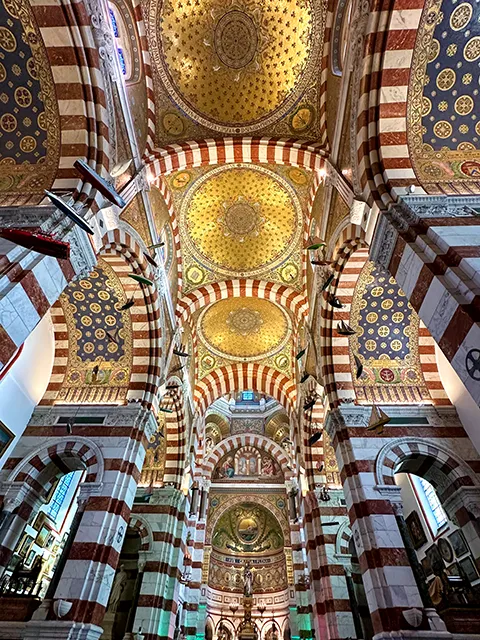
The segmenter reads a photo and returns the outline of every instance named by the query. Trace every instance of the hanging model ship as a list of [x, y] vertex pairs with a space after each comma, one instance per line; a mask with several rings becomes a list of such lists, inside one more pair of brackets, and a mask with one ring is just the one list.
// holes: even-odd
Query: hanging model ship
[[58, 209], [74, 222], [78, 226], [85, 231], [91, 235], [93, 235], [94, 231], [86, 221], [81, 218], [73, 207], [51, 191], [45, 190], [45, 193], [52, 203]]
[[126, 207], [126, 202], [109, 183], [91, 168], [85, 161], [79, 159], [75, 161], [74, 166], [84, 179], [96, 189], [111, 203], [121, 208]]
[[35, 231], [27, 229], [17, 228], [2, 228], [0, 231], [0, 237], [27, 249], [35, 251], [41, 254], [53, 257], [59, 259], [68, 259], [70, 255], [70, 243], [55, 239], [52, 235], [39, 231]]

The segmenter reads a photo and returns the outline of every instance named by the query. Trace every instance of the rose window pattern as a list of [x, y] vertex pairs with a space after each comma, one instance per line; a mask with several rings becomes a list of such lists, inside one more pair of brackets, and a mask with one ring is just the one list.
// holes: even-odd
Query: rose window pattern
[[23, 163], [36, 164], [44, 161], [47, 149], [47, 119], [45, 113], [45, 105], [39, 78], [39, 69], [32, 47], [39, 46], [38, 37], [30, 21], [30, 17], [19, 2], [12, 0], [3, 0], [0, 5], [0, 59], [0, 163], [6, 165], [19, 165]]
[[[480, 61], [480, 4], [476, 2], [461, 2], [453, 0], [443, 0], [439, 12], [433, 11], [425, 19], [435, 21], [433, 36], [427, 52], [428, 60], [424, 82], [422, 121], [423, 143], [434, 151], [441, 151], [447, 149], [458, 151], [480, 149], [480, 99], [479, 95]], [[480, 175], [480, 164], [470, 160], [470, 166], [461, 167], [462, 172], [472, 177]]]
[[356, 383], [357, 399], [367, 401], [417, 401], [428, 396], [421, 371], [418, 350], [418, 339], [419, 319], [403, 292], [389, 273], [370, 262], [365, 265], [356, 287], [350, 322], [357, 331], [357, 335], [353, 336], [350, 343], [352, 351], [358, 355], [364, 366], [364, 372]]

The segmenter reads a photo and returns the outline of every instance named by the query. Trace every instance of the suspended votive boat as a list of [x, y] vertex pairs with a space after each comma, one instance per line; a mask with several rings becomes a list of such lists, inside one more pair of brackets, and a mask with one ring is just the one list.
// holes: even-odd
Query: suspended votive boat
[[70, 244], [56, 239], [52, 236], [43, 232], [14, 228], [2, 228], [0, 231], [0, 237], [10, 241], [11, 242], [44, 255], [50, 256], [59, 259], [68, 259], [70, 255]]
[[381, 409], [373, 404], [371, 414], [367, 430], [372, 431], [376, 431], [376, 433], [380, 435], [383, 431], [385, 423], [386, 424], [390, 421], [390, 417]]
[[356, 331], [346, 323], [342, 320], [337, 324], [337, 326], [336, 330], [339, 335], [348, 336], [356, 334]]
[[94, 233], [93, 229], [89, 226], [87, 222], [80, 217], [72, 206], [64, 201], [63, 199], [52, 192], [45, 189], [45, 193], [50, 200], [56, 207], [58, 209], [74, 222], [78, 226], [85, 231], [91, 235], [95, 234]]
[[126, 202], [109, 183], [91, 168], [85, 161], [79, 159], [75, 161], [74, 166], [84, 179], [100, 192], [109, 202], [121, 208], [126, 207]]
[[128, 274], [128, 277], [143, 285], [151, 286], [154, 284], [153, 281], [143, 276], [135, 274]]

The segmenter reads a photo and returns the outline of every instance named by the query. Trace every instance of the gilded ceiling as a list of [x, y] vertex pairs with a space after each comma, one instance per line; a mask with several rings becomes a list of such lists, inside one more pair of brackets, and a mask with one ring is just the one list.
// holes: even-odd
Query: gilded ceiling
[[154, 62], [158, 135], [170, 139], [188, 136], [193, 124], [198, 125], [205, 131], [237, 134], [263, 130], [282, 121], [283, 133], [294, 133], [314, 139], [318, 129], [318, 79], [315, 70], [319, 65], [323, 41], [324, 6], [322, 0], [285, 0], [281, 5], [274, 0], [229, 0], [223, 3], [216, 0], [165, 0], [160, 3], [144, 0], [149, 48]]
[[212, 548], [225, 553], [256, 554], [273, 554], [284, 547], [284, 537], [280, 525], [271, 512], [259, 504], [246, 502], [234, 506], [223, 514], [216, 524], [212, 538]]
[[464, 181], [480, 181], [480, 136], [479, 103], [480, 17], [480, 5], [476, 2], [458, 2], [451, 0], [428, 0], [423, 11], [414, 55], [412, 79], [408, 100], [409, 145], [412, 151], [412, 159], [417, 176], [426, 187], [436, 192], [435, 183], [456, 183]]
[[258, 483], [276, 483], [283, 482], [283, 475], [279, 465], [270, 455], [252, 446], [244, 446], [228, 453], [218, 463], [213, 473], [213, 479], [222, 482], [227, 482], [232, 479], [235, 484], [239, 482]]
[[289, 315], [274, 303], [262, 299], [238, 297], [220, 301], [206, 308], [200, 316], [198, 324], [198, 334], [212, 353], [237, 360], [247, 361], [272, 355], [283, 347], [289, 338], [291, 330]]
[[291, 167], [275, 171], [265, 166], [234, 164], [201, 171], [182, 171], [172, 175], [169, 180], [179, 218], [185, 284], [184, 289], [185, 293], [209, 282], [228, 279], [232, 277], [254, 277], [261, 276], [265, 279], [280, 282], [296, 288], [301, 288], [301, 244], [308, 191], [312, 173]]

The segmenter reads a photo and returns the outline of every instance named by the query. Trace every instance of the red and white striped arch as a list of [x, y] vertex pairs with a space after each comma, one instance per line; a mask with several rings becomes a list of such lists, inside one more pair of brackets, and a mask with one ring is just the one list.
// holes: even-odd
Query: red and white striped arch
[[[348, 337], [337, 335], [335, 328], [340, 320], [349, 323], [355, 288], [362, 270], [369, 259], [368, 249], [362, 234], [354, 241], [344, 240], [359, 227], [349, 226], [341, 235], [345, 244], [336, 252], [337, 260], [334, 268], [337, 275], [330, 288], [344, 305], [342, 309], [333, 308], [328, 305], [325, 296], [322, 301], [322, 311], [321, 348], [325, 389], [329, 402], [336, 406], [347, 399], [355, 397], [355, 392], [351, 369]], [[424, 324], [420, 322], [419, 337], [419, 357], [423, 375], [434, 404], [448, 405], [450, 402], [441, 382], [436, 361], [434, 341]]]
[[85, 469], [87, 473], [83, 482], [100, 482], [103, 476], [104, 464], [102, 453], [96, 444], [86, 438], [76, 437], [75, 440], [66, 439], [58, 442], [54, 442], [40, 447], [23, 460], [19, 460], [13, 457], [9, 458], [5, 466], [10, 469], [15, 465], [9, 477], [9, 482], [25, 483], [42, 496], [46, 496], [58, 477], [76, 470]]
[[294, 318], [299, 319], [308, 315], [308, 300], [304, 295], [287, 286], [276, 283], [252, 279], [241, 278], [232, 280], [217, 282], [200, 287], [179, 299], [177, 305], [177, 315], [182, 323], [196, 311], [214, 302], [233, 297], [253, 297], [268, 300], [276, 303], [292, 312]]
[[77, 158], [85, 158], [98, 173], [109, 169], [112, 158], [112, 151], [109, 139], [107, 103], [105, 95], [105, 77], [101, 71], [100, 56], [93, 35], [93, 29], [90, 13], [84, 2], [72, 2], [68, 0], [37, 0], [31, 3], [33, 12], [42, 36], [53, 74], [59, 109], [61, 134], [61, 154], [59, 168], [52, 189], [73, 190], [77, 195], [83, 190], [80, 199], [85, 200], [92, 189], [89, 185], [85, 185], [73, 165]]
[[218, 398], [228, 393], [245, 390], [252, 390], [264, 393], [276, 399], [285, 409], [288, 415], [293, 415], [296, 399], [296, 387], [294, 381], [278, 371], [270, 367], [253, 363], [237, 363], [237, 364], [220, 367], [198, 382], [194, 391], [194, 399], [199, 412], [203, 415], [211, 404]]
[[131, 515], [128, 525], [128, 527], [134, 530], [139, 534], [141, 541], [140, 551], [150, 551], [154, 540], [153, 535], [150, 524], [141, 516], [135, 513]]
[[360, 106], [357, 115], [357, 133], [356, 142], [360, 173], [360, 180], [364, 198], [371, 204], [375, 201], [380, 209], [386, 209], [408, 185], [416, 185], [418, 193], [425, 193], [417, 179], [410, 158], [407, 136], [407, 99], [416, 37], [425, 0], [396, 0], [387, 8], [379, 0], [375, 0], [370, 10], [365, 45], [360, 93], [356, 102]]
[[[140, 247], [132, 236], [119, 229], [107, 233], [102, 240], [103, 245], [99, 253], [100, 257], [112, 267], [118, 277], [127, 297], [134, 296], [135, 304], [130, 311], [132, 320], [133, 362], [132, 372], [135, 374], [128, 391], [127, 398], [140, 400], [145, 406], [157, 406], [156, 394], [159, 386], [160, 372], [158, 365], [161, 354], [161, 334], [159, 300], [157, 289], [141, 287], [127, 276], [132, 272], [152, 278], [153, 274], [150, 265], [144, 258]], [[62, 385], [67, 370], [68, 360], [68, 329], [61, 304], [58, 300], [51, 309], [55, 341], [55, 353], [53, 369], [49, 384], [40, 404], [49, 405], [53, 404]], [[145, 340], [148, 340], [148, 363], [145, 356]]]
[[289, 467], [291, 462], [282, 447], [272, 440], [263, 435], [257, 434], [240, 434], [228, 437], [217, 444], [205, 461], [203, 467], [203, 471], [205, 476], [210, 479], [215, 468], [222, 457], [228, 453], [241, 447], [247, 446], [251, 446], [269, 453], [279, 464], [285, 479], [289, 479], [293, 476], [293, 472]]
[[[131, 272], [154, 279], [152, 268], [144, 257], [142, 249], [131, 235], [120, 229], [116, 229], [107, 233], [102, 240], [103, 245], [98, 254], [115, 270], [128, 297], [133, 295], [135, 299], [135, 304], [130, 311], [132, 319], [133, 337], [133, 363], [134, 381], [131, 382], [128, 394], [128, 399], [139, 399], [147, 406], [155, 406], [157, 401], [156, 395], [160, 382], [160, 374], [159, 363], [161, 356], [160, 298], [156, 287], [149, 288], [141, 287], [128, 277]], [[145, 340], [148, 340], [149, 357], [147, 363], [145, 356]]]
[[296, 166], [318, 172], [323, 169], [325, 152], [320, 148], [302, 141], [287, 139], [248, 137], [226, 137], [218, 139], [206, 139], [198, 141], [191, 141], [173, 144], [161, 149], [156, 149], [152, 155], [146, 161], [148, 179], [152, 182], [162, 175], [166, 175], [175, 171], [209, 165], [237, 163], [262, 163]]
[[[328, 291], [339, 295], [341, 301], [348, 304], [348, 310], [344, 319], [348, 321], [353, 292], [359, 274], [368, 257], [363, 229], [357, 225], [351, 224], [342, 231], [337, 241], [336, 247], [333, 253], [333, 268], [335, 277]], [[345, 357], [343, 345], [336, 344], [334, 350], [333, 336], [334, 319], [343, 319], [333, 315], [340, 310], [334, 310], [327, 302], [327, 292], [324, 292], [321, 300], [320, 315], [321, 320], [320, 337], [320, 350], [325, 393], [329, 408], [334, 408], [340, 404], [342, 398], [351, 397], [352, 393], [348, 384], [348, 379], [342, 380], [340, 395], [335, 376], [337, 366], [342, 377], [351, 377], [351, 373], [342, 372], [346, 366], [350, 367], [347, 357], [348, 366], [344, 362]], [[361, 248], [359, 264], [353, 267], [355, 273], [351, 274], [355, 281], [346, 279], [344, 292], [338, 290], [342, 273], [351, 256]], [[341, 347], [340, 351], [337, 356], [336, 351], [337, 347]]]

